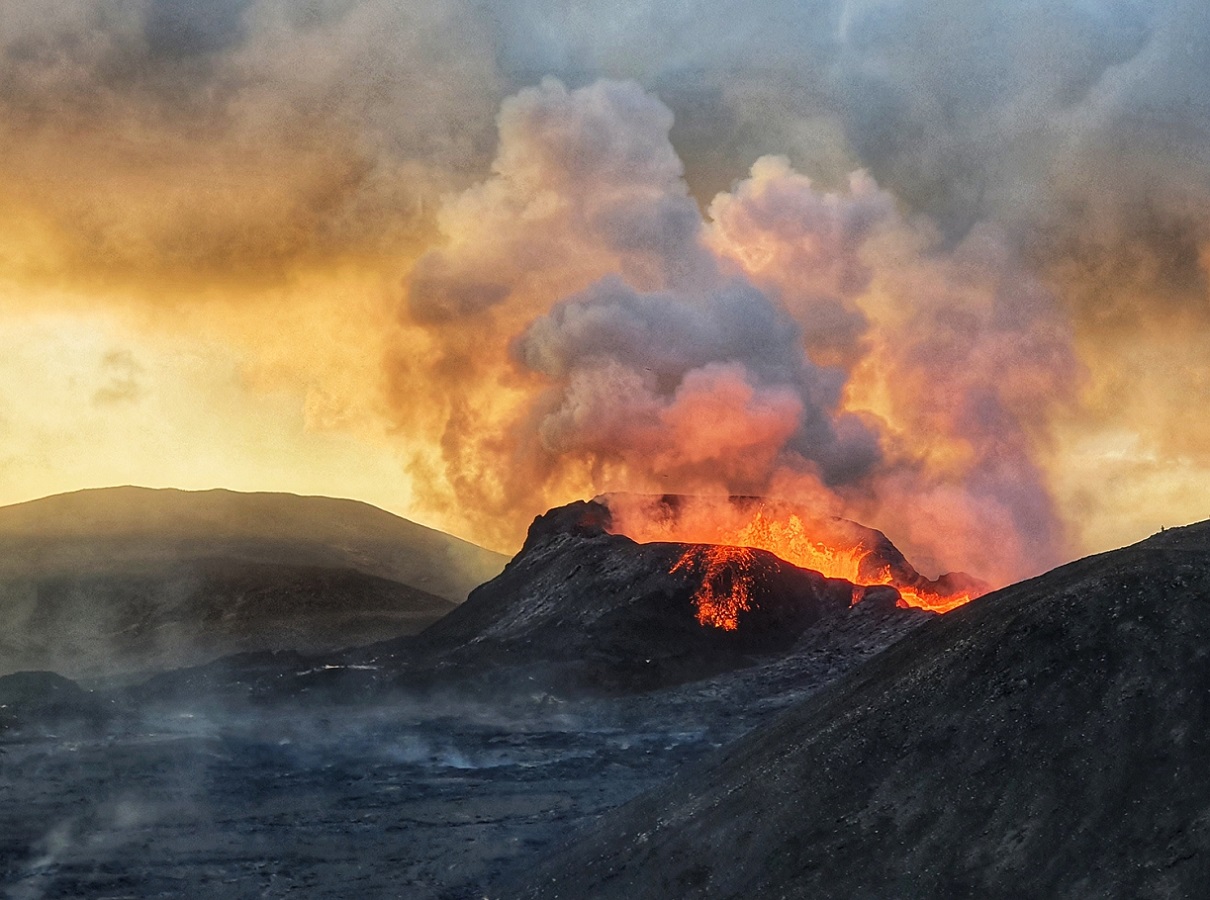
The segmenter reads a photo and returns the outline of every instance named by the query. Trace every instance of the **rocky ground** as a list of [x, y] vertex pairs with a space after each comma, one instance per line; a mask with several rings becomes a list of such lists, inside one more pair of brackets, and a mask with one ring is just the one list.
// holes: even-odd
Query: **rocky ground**
[[670, 565], [684, 547], [635, 543], [604, 531], [578, 507], [539, 519], [522, 554], [454, 614], [421, 635], [316, 657], [288, 651], [249, 654], [92, 692], [51, 673], [0, 676], [0, 885], [8, 897], [404, 897], [425, 900], [626, 898], [1199, 897], [1210, 877], [1210, 524], [1172, 530], [1134, 547], [1082, 560], [937, 618], [760, 556], [746, 631], [704, 633], [694, 617], [694, 578]]
[[605, 812], [655, 787], [811, 694], [935, 617], [896, 606], [881, 588], [853, 607], [853, 587], [763, 557], [748, 630], [708, 632], [695, 620], [693, 573], [668, 571], [683, 549], [671, 544], [644, 546], [586, 525], [577, 509], [538, 521], [525, 550], [502, 576], [474, 593], [457, 615], [418, 637], [317, 657], [291, 652], [252, 653], [105, 691], [86, 692], [53, 674], [0, 677], [0, 879], [11, 897], [335, 897], [478, 898], [527, 873], [546, 852]]
[[397, 708], [299, 721], [297, 715], [249, 721], [181, 720], [121, 734], [8, 742], [0, 766], [0, 875], [10, 897], [333, 897], [477, 897], [518, 861], [561, 838], [568, 829], [650, 787], [711, 746], [711, 739], [693, 723], [667, 722], [634, 729], [603, 714], [598, 718], [536, 711], [518, 721], [500, 719], [498, 711], [454, 710], [440, 716]]
[[1210, 880], [1210, 612], [1210, 527], [1204, 524], [1165, 533], [1133, 547], [1089, 558], [993, 594], [921, 628], [884, 653], [712, 757], [605, 818], [519, 879], [489, 892], [490, 897], [566, 898], [933, 897], [1202, 897]]
[[53, 733], [27, 724], [6, 733], [0, 757], [0, 879], [12, 897], [340, 897], [473, 898], [524, 872], [534, 859], [600, 814], [663, 782], [873, 654], [920, 620], [881, 621], [872, 616], [849, 621], [849, 633], [801, 643], [801, 653], [689, 685], [632, 696], [559, 699], [545, 693], [488, 700], [457, 695], [382, 698], [374, 705], [221, 711], [208, 700], [195, 707], [159, 707], [152, 719], [125, 711], [100, 726], [64, 716]]

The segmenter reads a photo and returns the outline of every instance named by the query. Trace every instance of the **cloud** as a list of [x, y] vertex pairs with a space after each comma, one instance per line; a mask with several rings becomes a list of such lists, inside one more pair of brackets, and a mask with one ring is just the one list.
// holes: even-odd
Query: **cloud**
[[13, 188], [3, 202], [7, 221], [25, 224], [0, 230], [9, 251], [0, 257], [1, 274], [70, 284], [108, 282], [143, 288], [150, 278], [179, 290], [222, 283], [277, 282], [295, 270], [350, 259], [387, 259], [428, 233], [428, 213], [440, 191], [460, 184], [481, 159], [501, 93], [486, 36], [461, 0], [411, 7], [387, 2], [294, 4], [269, 0], [191, 4], [167, 0], [138, 4], [112, 0], [57, 0], [49, 7], [13, 13], [0, 27], [0, 174]]
[[[336, 430], [382, 412], [412, 461], [411, 475], [443, 510], [482, 494], [484, 511], [529, 500], [515, 518], [485, 511], [472, 534], [501, 544], [542, 501], [635, 469], [571, 426], [565, 411], [610, 399], [592, 383], [622, 384], [655, 421], [684, 405], [691, 376], [731, 392], [737, 415], [795, 425], [757, 429], [782, 489], [794, 473], [828, 482], [827, 497], [880, 518], [900, 507], [870, 497], [931, 496], [937, 522], [981, 503], [1008, 527], [1042, 536], [1006, 554], [1027, 561], [1057, 530], [1048, 484], [1062, 485], [1065, 524], [1107, 541], [1095, 518], [1137, 520], [1131, 491], [1106, 491], [1081, 442], [1127, 432], [1146, 456], [1210, 472], [1210, 441], [1188, 411], [1204, 398], [1210, 331], [1210, 66], [1210, 10], [1199, 0], [1034, 0], [1012, 5], [942, 0], [834, 0], [689, 3], [438, 0], [424, 5], [386, 0], [50, 0], [7, 8], [0, 25], [0, 277], [23, 310], [140, 305], [162, 311], [126, 336], [161, 335], [180, 309], [247, 355], [251, 382], [305, 385], [307, 422]], [[661, 456], [668, 480], [698, 472], [685, 453]], [[759, 482], [735, 454], [726, 481]], [[777, 333], [768, 359], [743, 343]], [[554, 456], [541, 434], [580, 449]], [[971, 526], [968, 558], [989, 534]], [[640, 359], [655, 359], [663, 374], [653, 381]]]
[[[536, 501], [561, 502], [563, 491], [638, 490], [791, 494], [887, 526], [923, 558], [1002, 578], [1043, 567], [1064, 551], [1064, 534], [1033, 451], [1051, 411], [1075, 391], [1080, 379], [1065, 318], [1051, 294], [995, 229], [981, 229], [952, 250], [932, 225], [905, 215], [867, 173], [853, 173], [845, 191], [821, 191], [780, 157], [760, 158], [749, 177], [714, 199], [705, 219], [689, 193], [669, 135], [673, 119], [661, 102], [633, 82], [602, 81], [574, 90], [550, 79], [504, 103], [493, 176], [446, 201], [438, 217], [447, 239], [421, 259], [406, 287], [405, 324], [432, 336], [437, 353], [426, 365], [410, 364], [407, 384], [439, 382], [446, 397], [440, 459], [425, 462], [438, 496], [453, 492], [472, 529], [519, 530]], [[397, 410], [404, 428], [419, 425], [425, 413], [405, 398]], [[657, 226], [661, 241], [644, 240], [645, 225], [670, 216], [677, 226]]]
[[[839, 410], [841, 375], [814, 366], [803, 352], [799, 327], [762, 293], [741, 280], [719, 284], [713, 291], [693, 294], [639, 293], [611, 276], [534, 322], [514, 346], [523, 364], [557, 382], [543, 402], [558, 407], [541, 419], [538, 428], [548, 444], [555, 433], [560, 448], [591, 454], [595, 463], [630, 460], [626, 468], [679, 485], [679, 489], [711, 487], [742, 493], [765, 490], [777, 467], [789, 467], [829, 482], [848, 481], [870, 470], [879, 459], [878, 436]], [[626, 391], [600, 390], [586, 386], [598, 377], [608, 384], [626, 383]], [[599, 420], [633, 423], [634, 428], [600, 429]], [[753, 457], [753, 447], [769, 443]]]
[[118, 403], [127, 403], [135, 401], [142, 395], [143, 391], [140, 379], [145, 369], [138, 363], [130, 350], [111, 350], [102, 357], [100, 368], [105, 383], [94, 392], [92, 400], [94, 405], [101, 406]]
[[894, 199], [862, 171], [852, 174], [846, 193], [819, 191], [808, 178], [794, 171], [785, 157], [761, 157], [752, 168], [751, 177], [739, 183], [733, 191], [718, 194], [709, 207], [711, 244], [718, 252], [742, 266], [764, 289], [775, 292], [781, 303], [801, 324], [809, 354], [818, 361], [852, 367], [868, 324], [855, 300], [868, 286], [873, 273], [861, 256], [863, 244], [880, 228], [899, 223]]

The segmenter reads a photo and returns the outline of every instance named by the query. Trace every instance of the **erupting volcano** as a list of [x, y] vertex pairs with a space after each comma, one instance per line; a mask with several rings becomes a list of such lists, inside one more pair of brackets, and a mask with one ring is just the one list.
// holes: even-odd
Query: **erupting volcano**
[[[730, 630], [739, 628], [739, 615], [750, 606], [753, 549], [765, 550], [794, 565], [861, 586], [887, 585], [899, 591], [899, 604], [944, 614], [990, 591], [990, 586], [964, 573], [947, 573], [932, 581], [921, 575], [882, 533], [841, 518], [813, 518], [780, 502], [744, 497], [702, 498], [667, 495], [658, 497], [612, 494], [599, 498], [611, 511], [611, 530], [640, 542], [669, 541], [692, 543], [670, 570], [698, 572], [703, 581], [695, 596], [699, 624]], [[865, 592], [854, 590], [854, 604]]]

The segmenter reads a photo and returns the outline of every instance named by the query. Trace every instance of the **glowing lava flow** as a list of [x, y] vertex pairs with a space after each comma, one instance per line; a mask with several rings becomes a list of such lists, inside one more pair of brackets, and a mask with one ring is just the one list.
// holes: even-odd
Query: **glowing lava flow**
[[[889, 585], [897, 589], [901, 598], [898, 604], [944, 613], [970, 602], [982, 592], [976, 590], [946, 589], [938, 582], [931, 582], [912, 572], [913, 580], [909, 584], [896, 577], [891, 565], [862, 543], [840, 546], [811, 536], [799, 515], [791, 515], [785, 519], [771, 518], [759, 511], [742, 527], [722, 531], [708, 547], [692, 547], [683, 554], [670, 571], [701, 571], [703, 580], [695, 595], [698, 623], [730, 630], [738, 628], [739, 613], [751, 608], [753, 601], [753, 549], [765, 550], [794, 565], [860, 586]], [[854, 590], [854, 603], [863, 593]]]
[[726, 544], [767, 550], [780, 558], [800, 567], [820, 572], [824, 577], [845, 579], [856, 585], [892, 585], [899, 591], [903, 605], [944, 613], [970, 602], [977, 595], [967, 591], [944, 593], [897, 582], [888, 564], [878, 565], [871, 550], [859, 544], [848, 548], [830, 546], [809, 536], [800, 517], [792, 515], [785, 521], [767, 519], [761, 511], [747, 524], [726, 539]]
[[708, 625], [730, 631], [738, 630], [739, 612], [750, 610], [752, 599], [752, 567], [755, 557], [750, 549], [733, 546], [690, 547], [671, 568], [672, 573], [683, 571], [702, 571], [702, 581], [694, 596], [697, 607], [697, 621], [704, 626]]
[[861, 563], [871, 552], [859, 544], [848, 549], [831, 546], [809, 537], [800, 516], [792, 515], [786, 521], [772, 520], [759, 511], [753, 519], [742, 528], [726, 536], [722, 542], [730, 545], [767, 550], [782, 559], [800, 567], [818, 572], [826, 577], [843, 579], [856, 584], [862, 584]]
[[[918, 592], [910, 588], [894, 585], [900, 593], [901, 601], [900, 605], [908, 607], [914, 607], [940, 613], [949, 612], [977, 598], [980, 594], [962, 591], [947, 595], [927, 592]], [[894, 584], [889, 580], [881, 583], [888, 584]]]

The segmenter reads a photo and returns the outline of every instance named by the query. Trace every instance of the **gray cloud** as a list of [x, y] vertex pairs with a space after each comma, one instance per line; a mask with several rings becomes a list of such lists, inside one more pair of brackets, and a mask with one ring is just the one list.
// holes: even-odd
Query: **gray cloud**
[[[171, 0], [60, 0], [12, 12], [0, 26], [0, 75], [7, 126], [97, 127], [146, 142], [199, 141], [224, 150], [224, 165], [256, 177], [260, 153], [311, 160], [334, 175], [288, 180], [275, 213], [257, 213], [255, 226], [277, 232], [265, 239], [244, 224], [228, 235], [195, 228], [212, 250], [245, 240], [252, 258], [366, 244], [378, 233], [397, 241], [438, 193], [482, 177], [490, 161], [494, 113], [504, 96], [549, 74], [581, 86], [604, 76], [633, 78], [660, 95], [675, 115], [673, 141], [700, 200], [707, 201], [762, 155], [778, 152], [826, 186], [837, 186], [859, 165], [912, 209], [928, 214], [954, 243], [980, 221], [996, 221], [1015, 244], [1050, 266], [1057, 254], [1100, 276], [1119, 247], [1129, 244], [1138, 271], [1154, 253], [1164, 255], [1175, 301], [1202, 286], [1194, 249], [1207, 235], [1207, 134], [1210, 130], [1210, 14], [1198, 0], [1064, 0], [1010, 5], [949, 0], [834, 0], [680, 4], [446, 0], [422, 5], [370, 0], [227, 0], [199, 5]], [[593, 167], [594, 142], [611, 140], [600, 133], [578, 150], [586, 171]], [[77, 148], [104, 178], [106, 162], [84, 144]], [[146, 225], [160, 252], [175, 238]], [[669, 222], [649, 221], [648, 235], [664, 234]], [[305, 208], [298, 227], [279, 232]], [[610, 147], [607, 158], [629, 162]]]
[[[617, 278], [607, 278], [538, 319], [515, 344], [516, 356], [530, 368], [570, 386], [555, 412], [538, 427], [547, 429], [558, 418], [561, 441], [602, 456], [634, 454], [639, 444], [625, 429], [621, 441], [599, 429], [599, 421], [628, 421], [625, 407], [636, 398], [635, 413], [655, 406], [664, 414], [679, 401], [686, 386], [702, 386], [725, 372], [756, 392], [775, 392], [780, 401], [782, 443], [754, 476], [748, 464], [740, 467], [748, 481], [728, 481], [719, 469], [717, 481], [736, 492], [765, 490], [778, 467], [818, 472], [826, 483], [847, 482], [867, 475], [880, 458], [877, 435], [858, 418], [839, 412], [842, 373], [815, 367], [803, 353], [800, 330], [791, 318], [758, 290], [743, 280], [720, 284], [711, 292], [687, 295], [637, 292]], [[591, 415], [568, 416], [567, 409], [582, 402], [577, 390], [585, 379], [601, 373], [615, 380], [621, 372], [631, 373], [630, 383], [643, 386], [631, 399], [617, 394], [601, 395], [615, 410], [598, 409]], [[710, 454], [711, 437], [705, 433], [694, 436], [707, 446], [679, 447], [679, 456], [709, 455], [718, 466], [735, 449], [720, 439], [717, 454]], [[743, 428], [744, 411], [729, 409], [735, 421], [710, 423], [720, 434], [730, 428]], [[662, 432], [669, 448], [683, 438], [673, 428]], [[572, 439], [567, 434], [573, 424], [584, 432]]]

